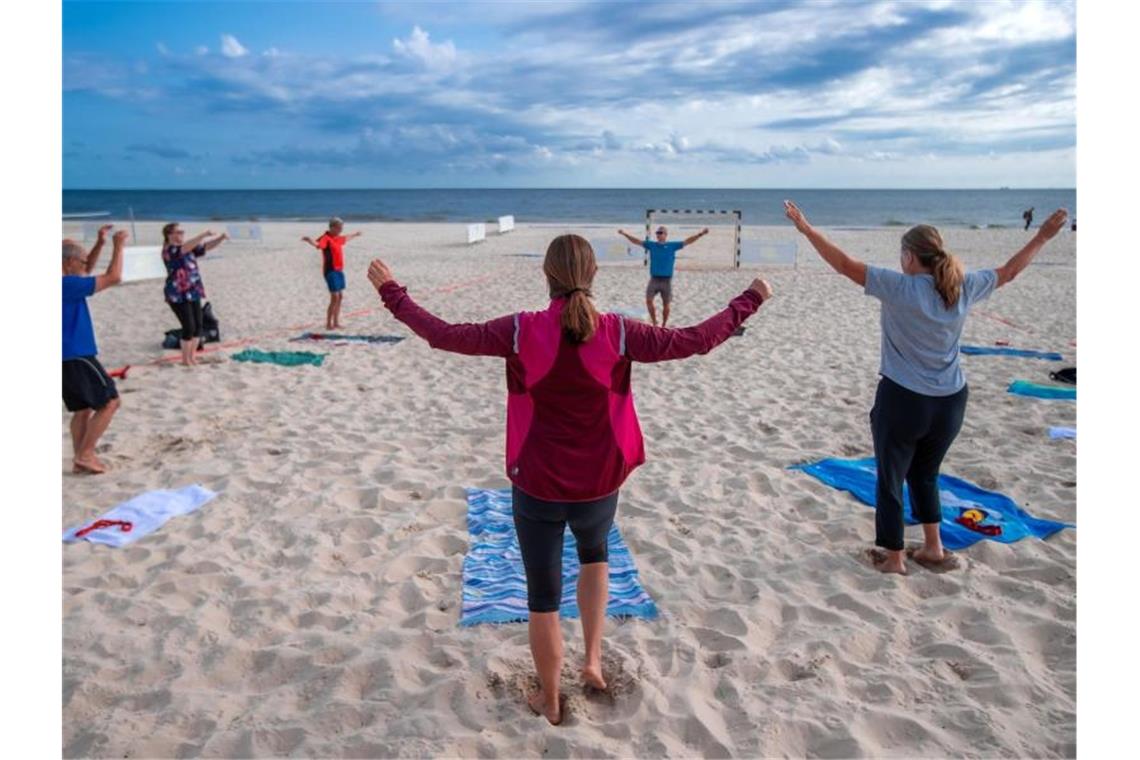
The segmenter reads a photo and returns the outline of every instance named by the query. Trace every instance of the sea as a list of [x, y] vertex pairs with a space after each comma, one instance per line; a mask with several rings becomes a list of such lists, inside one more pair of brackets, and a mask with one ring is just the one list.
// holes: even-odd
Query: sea
[[1022, 212], [1033, 206], [1035, 226], [1056, 208], [1067, 208], [1072, 219], [1076, 216], [1076, 189], [938, 189], [916, 190], [864, 189], [519, 189], [167, 190], [63, 190], [63, 214], [105, 214], [115, 219], [178, 221], [320, 221], [336, 215], [348, 221], [435, 222], [473, 223], [494, 221], [500, 216], [513, 215], [517, 224], [565, 222], [631, 225], [644, 220], [647, 209], [722, 211], [740, 211], [744, 225], [785, 225], [782, 200], [793, 199], [815, 225], [849, 228], [905, 227], [924, 222], [941, 227], [994, 228], [1023, 226]]

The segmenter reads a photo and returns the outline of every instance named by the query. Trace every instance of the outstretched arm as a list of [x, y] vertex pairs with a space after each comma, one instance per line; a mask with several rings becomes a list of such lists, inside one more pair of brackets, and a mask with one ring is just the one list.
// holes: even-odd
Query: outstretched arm
[[705, 354], [729, 338], [737, 328], [755, 312], [772, 294], [771, 288], [766, 281], [756, 278], [750, 287], [731, 301], [728, 307], [698, 325], [685, 328], [660, 328], [633, 320], [626, 320], [626, 353], [632, 361], [653, 362], [686, 358], [695, 354]]
[[809, 224], [802, 212], [793, 202], [785, 200], [786, 217], [793, 222], [797, 230], [806, 237], [822, 258], [837, 272], [847, 277], [860, 286], [865, 286], [866, 281], [867, 265], [863, 262], [851, 257], [831, 242], [821, 233]]
[[691, 245], [701, 238], [709, 233], [708, 227], [703, 229], [703, 230], [684, 240], [683, 242], [685, 246]]
[[1028, 244], [1015, 254], [1003, 265], [996, 269], [997, 277], [997, 287], [1001, 287], [1011, 281], [1030, 264], [1032, 260], [1048, 241], [1054, 237], [1065, 224], [1068, 212], [1064, 209], [1058, 209], [1041, 225], [1038, 231]]
[[386, 307], [399, 320], [435, 348], [468, 355], [508, 357], [514, 353], [514, 315], [509, 315], [484, 323], [450, 324], [432, 314], [415, 303], [404, 288], [396, 282], [387, 266], [381, 260], [373, 260], [368, 271], [368, 279], [377, 289]]
[[182, 245], [183, 250], [193, 250], [207, 238], [213, 235], [213, 233], [210, 229], [189, 239], [184, 241]]
[[301, 238], [302, 241], [307, 243], [315, 248], [320, 249], [320, 246], [309, 237], [306, 236]]
[[89, 276], [94, 270], [105, 243], [106, 235], [113, 227], [110, 223], [102, 226], [98, 229], [97, 240], [88, 254], [86, 261], [86, 272]]
[[119, 283], [122, 279], [123, 257], [123, 248], [128, 234], [126, 230], [120, 230], [113, 235], [113, 247], [111, 261], [105, 273], [96, 277], [94, 291], [98, 292]]
[[196, 256], [204, 255], [216, 247], [229, 238], [228, 233], [223, 233], [212, 240], [205, 242], [202, 246], [202, 251], [200, 254], [195, 252]]
[[644, 247], [644, 241], [633, 236], [627, 233], [623, 230], [618, 230], [618, 234], [624, 237], [632, 243], [642, 247]]
[[361, 236], [363, 234], [362, 231], [357, 231], [346, 236], [346, 241], [354, 239]]

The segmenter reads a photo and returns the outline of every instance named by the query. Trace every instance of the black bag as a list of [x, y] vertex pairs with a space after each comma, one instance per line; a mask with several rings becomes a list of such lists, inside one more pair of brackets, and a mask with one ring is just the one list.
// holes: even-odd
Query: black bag
[[213, 312], [211, 302], [204, 303], [202, 319], [203, 327], [202, 335], [204, 343], [220, 342], [220, 336], [219, 323]]
[[1068, 384], [1076, 385], [1076, 367], [1071, 367], [1069, 368], [1064, 368], [1055, 372], [1050, 372], [1050, 378], [1056, 381]]
[[176, 328], [171, 330], [166, 331], [162, 344], [162, 349], [178, 349], [180, 345], [181, 328]]

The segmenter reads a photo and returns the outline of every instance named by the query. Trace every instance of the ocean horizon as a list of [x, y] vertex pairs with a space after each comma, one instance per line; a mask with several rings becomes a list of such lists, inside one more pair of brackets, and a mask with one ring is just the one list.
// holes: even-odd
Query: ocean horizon
[[1022, 211], [1033, 206], [1036, 224], [1057, 207], [1068, 208], [1071, 219], [1076, 217], [1076, 188], [1003, 189], [677, 189], [458, 188], [454, 189], [313, 189], [63, 190], [63, 214], [106, 214], [116, 219], [211, 221], [316, 221], [335, 215], [354, 222], [485, 222], [512, 214], [518, 223], [576, 222], [632, 225], [644, 220], [647, 209], [740, 210], [744, 225], [777, 225], [786, 223], [781, 202], [788, 197], [796, 201], [816, 225], [839, 227], [894, 227], [925, 223], [948, 227], [997, 228], [1022, 226]]

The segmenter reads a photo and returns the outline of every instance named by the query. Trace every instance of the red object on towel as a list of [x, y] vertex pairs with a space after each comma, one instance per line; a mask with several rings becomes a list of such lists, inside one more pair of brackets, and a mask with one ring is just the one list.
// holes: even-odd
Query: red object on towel
[[995, 346], [1008, 346], [1010, 345], [1009, 341], [1003, 340], [999, 340], [995, 341]]
[[979, 524], [976, 520], [963, 516], [959, 516], [955, 521], [969, 529], [987, 536], [994, 536], [1001, 535], [1002, 531], [1000, 525], [987, 525]]
[[118, 525], [123, 533], [130, 532], [133, 528], [133, 523], [126, 521], [100, 519], [88, 526], [76, 532], [75, 537], [80, 538], [95, 530], [112, 527]]
[[125, 365], [123, 367], [109, 371], [108, 373], [110, 377], [114, 378], [127, 379], [127, 374], [131, 366], [132, 365]]

